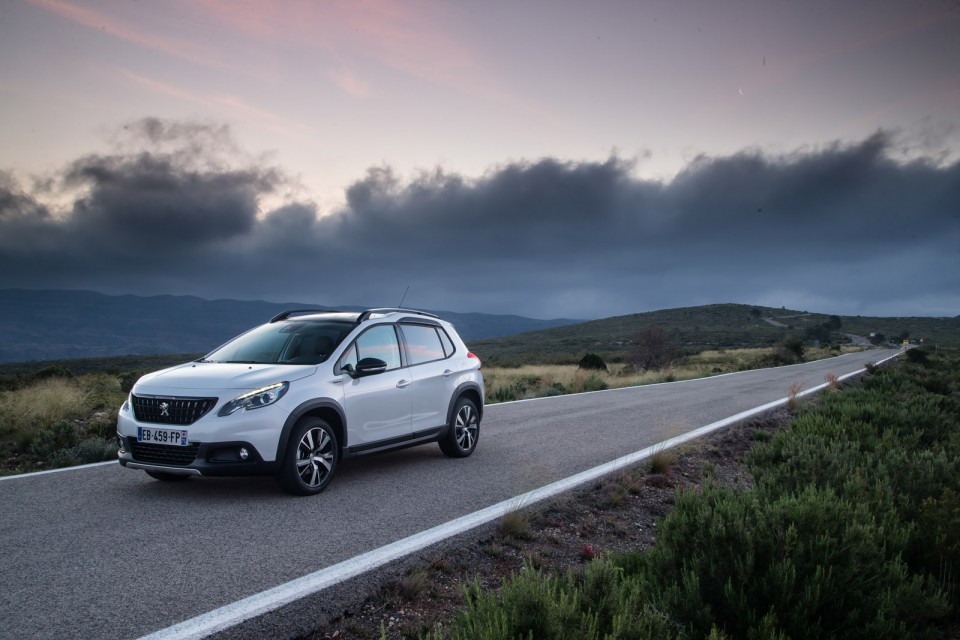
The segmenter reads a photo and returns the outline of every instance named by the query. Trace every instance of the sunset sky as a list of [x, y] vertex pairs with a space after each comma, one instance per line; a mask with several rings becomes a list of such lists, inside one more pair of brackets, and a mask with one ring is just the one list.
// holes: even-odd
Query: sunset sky
[[0, 0], [0, 288], [70, 288], [145, 295], [172, 294], [340, 305], [394, 305], [409, 285], [407, 304], [430, 309], [588, 318], [704, 303], [738, 302], [843, 314], [960, 315], [960, 1], [832, 1], [576, 2], [536, 0], [473, 2], [146, 0], [132, 1]]

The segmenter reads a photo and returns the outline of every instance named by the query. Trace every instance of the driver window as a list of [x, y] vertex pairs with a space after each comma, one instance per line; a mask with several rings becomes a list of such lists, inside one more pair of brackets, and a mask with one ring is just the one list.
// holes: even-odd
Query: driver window
[[340, 367], [349, 364], [355, 367], [358, 361], [368, 357], [377, 358], [387, 363], [387, 371], [401, 367], [400, 351], [395, 330], [392, 325], [381, 325], [372, 328], [361, 335], [345, 352], [340, 362]]

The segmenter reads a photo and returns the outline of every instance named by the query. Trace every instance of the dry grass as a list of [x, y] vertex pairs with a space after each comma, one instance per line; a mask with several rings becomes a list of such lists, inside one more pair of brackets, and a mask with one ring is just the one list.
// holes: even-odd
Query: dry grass
[[51, 378], [46, 380], [42, 380], [26, 388], [14, 391], [7, 391], [0, 393], [0, 433], [11, 435], [18, 440], [32, 435], [35, 431], [49, 426], [60, 420], [71, 420], [85, 417], [84, 391], [76, 381], [63, 378]]
[[[20, 464], [42, 463], [40, 459], [31, 458], [35, 442], [61, 425], [67, 425], [81, 440], [87, 438], [107, 438], [112, 442], [116, 412], [126, 397], [116, 377], [104, 374], [88, 374], [76, 378], [56, 377], [34, 381], [21, 388], [0, 392], [0, 455], [4, 473], [25, 471]], [[62, 461], [57, 465], [65, 466]]]
[[835, 373], [831, 372], [826, 374], [825, 379], [829, 391], [838, 391], [840, 388], [840, 383], [838, 377]]
[[799, 401], [799, 395], [803, 387], [803, 383], [795, 382], [789, 388], [787, 405], [791, 413], [796, 413], [799, 409], [800, 404]]
[[[755, 367], [757, 363], [774, 352], [774, 348], [708, 350], [679, 360], [674, 365], [658, 371], [637, 372], [625, 363], [607, 363], [608, 372], [592, 370], [586, 371], [572, 364], [564, 365], [532, 364], [514, 368], [485, 366], [483, 370], [486, 383], [488, 403], [527, 399], [596, 390], [606, 388], [612, 389], [701, 378], [719, 374], [745, 370]], [[855, 347], [843, 347], [843, 353], [862, 350]], [[809, 350], [807, 360], [817, 360], [814, 350]], [[820, 357], [827, 357], [832, 354], [821, 349]]]
[[661, 450], [653, 454], [649, 459], [649, 467], [650, 473], [669, 476], [673, 466], [677, 463], [678, 457], [674, 451], [670, 450]]
[[671, 381], [701, 378], [710, 374], [709, 370], [701, 366], [673, 367], [663, 371], [636, 373], [623, 364], [611, 364], [608, 372], [583, 370], [574, 365], [526, 365], [518, 368], [484, 367], [483, 371], [487, 390], [487, 402], [492, 403], [510, 400], [517, 400], [581, 392], [637, 386]]
[[499, 535], [504, 538], [510, 538], [518, 540], [526, 540], [530, 538], [531, 534], [531, 530], [530, 523], [526, 515], [520, 511], [511, 511], [504, 515], [499, 524], [498, 529]]

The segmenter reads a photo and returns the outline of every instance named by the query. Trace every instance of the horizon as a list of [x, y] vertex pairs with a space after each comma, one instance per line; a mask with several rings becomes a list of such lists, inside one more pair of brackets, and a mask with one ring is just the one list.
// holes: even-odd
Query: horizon
[[[804, 314], [845, 317], [896, 319], [920, 318], [949, 319], [960, 318], [960, 314], [953, 316], [917, 315], [913, 316], [872, 316], [860, 314], [843, 314], [822, 310], [789, 308], [783, 305], [773, 306], [730, 301], [724, 301], [685, 306], [638, 310], [615, 315], [591, 318], [545, 317], [528, 316], [515, 313], [494, 313], [477, 309], [461, 310], [404, 306], [399, 308], [422, 310], [439, 313], [474, 314], [497, 316], [512, 316], [541, 321], [573, 321], [573, 323], [583, 323], [633, 315], [651, 314], [666, 311], [693, 309], [715, 306], [742, 306]], [[259, 303], [278, 305], [309, 305], [313, 304], [329, 309], [365, 309], [390, 307], [390, 305], [361, 305], [357, 304], [321, 305], [309, 302], [289, 300], [279, 301], [261, 299], [225, 298], [209, 298], [188, 294], [163, 293], [147, 295], [132, 293], [109, 293], [88, 289], [31, 289], [19, 287], [0, 288], [0, 293], [7, 291], [18, 291], [36, 293], [47, 293], [64, 292], [94, 294], [115, 298], [132, 297], [143, 299], [168, 297], [183, 298], [191, 298], [213, 303], [224, 302]], [[769, 316], [775, 319], [779, 316]]]

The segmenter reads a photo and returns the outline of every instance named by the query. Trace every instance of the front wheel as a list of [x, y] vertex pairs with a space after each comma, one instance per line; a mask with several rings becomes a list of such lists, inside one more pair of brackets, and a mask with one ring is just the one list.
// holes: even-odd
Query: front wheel
[[321, 492], [329, 483], [333, 476], [337, 462], [338, 447], [335, 433], [326, 421], [319, 418], [306, 418], [298, 422], [291, 435], [277, 480], [283, 490], [294, 495], [311, 495]]
[[471, 455], [475, 449], [479, 438], [479, 414], [475, 405], [469, 398], [462, 398], [457, 401], [447, 435], [438, 442], [443, 453], [450, 457], [462, 458]]

